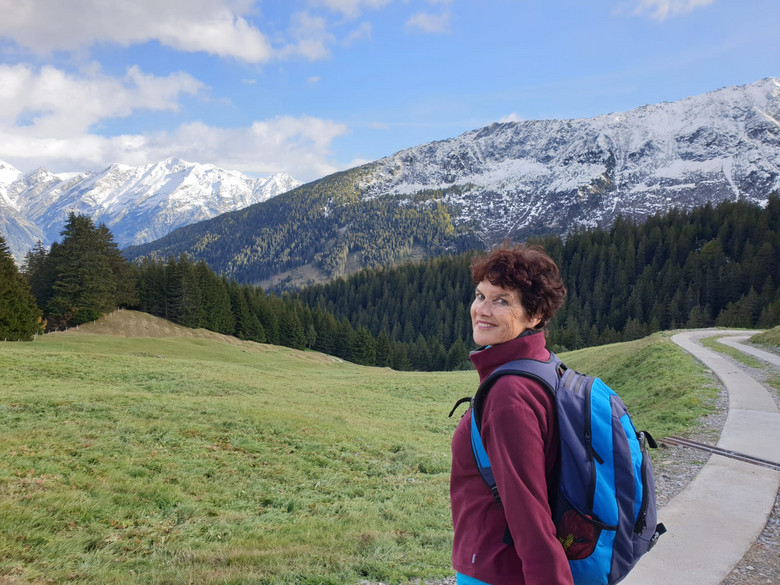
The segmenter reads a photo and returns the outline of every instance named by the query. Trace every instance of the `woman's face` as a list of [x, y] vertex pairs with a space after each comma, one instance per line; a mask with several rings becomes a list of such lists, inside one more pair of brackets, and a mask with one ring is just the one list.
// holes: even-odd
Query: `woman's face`
[[471, 315], [473, 331], [473, 339], [477, 345], [482, 346], [499, 344], [515, 338], [527, 329], [533, 328], [539, 324], [540, 319], [529, 317], [521, 302], [519, 291], [502, 287], [491, 283], [487, 280], [483, 280], [476, 287], [475, 298], [471, 306]]

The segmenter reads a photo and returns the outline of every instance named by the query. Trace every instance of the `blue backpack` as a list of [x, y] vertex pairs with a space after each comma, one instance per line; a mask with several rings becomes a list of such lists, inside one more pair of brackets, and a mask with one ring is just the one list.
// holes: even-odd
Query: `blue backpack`
[[[480, 386], [471, 403], [472, 408], [471, 427], [472, 446], [480, 473], [499, 503], [500, 497], [480, 434], [483, 405], [490, 388], [499, 376], [511, 374], [535, 379], [555, 396], [560, 438], [559, 468], [550, 485], [550, 501], [557, 537], [566, 551], [575, 585], [611, 585], [620, 581], [666, 530], [662, 523], [658, 525], [653, 473], [648, 447], [658, 447], [648, 432], [637, 432], [621, 399], [599, 378], [584, 375], [568, 368], [552, 352], [548, 361], [524, 359], [512, 361], [497, 368]], [[504, 541], [511, 545], [511, 536], [507, 531]]]

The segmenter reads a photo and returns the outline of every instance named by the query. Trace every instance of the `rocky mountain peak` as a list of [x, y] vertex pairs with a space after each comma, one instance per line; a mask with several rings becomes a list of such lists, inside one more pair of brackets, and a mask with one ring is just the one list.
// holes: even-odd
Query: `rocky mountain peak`
[[115, 163], [98, 172], [56, 175], [41, 167], [24, 175], [10, 164], [0, 161], [0, 228], [7, 236], [9, 246], [18, 261], [39, 240], [47, 245], [57, 240], [69, 213], [74, 212], [90, 216], [97, 222], [107, 224], [120, 247], [152, 241], [179, 227], [263, 201], [297, 186], [301, 183], [286, 175], [260, 178], [252, 178], [208, 164], [191, 163], [175, 157], [138, 167]]

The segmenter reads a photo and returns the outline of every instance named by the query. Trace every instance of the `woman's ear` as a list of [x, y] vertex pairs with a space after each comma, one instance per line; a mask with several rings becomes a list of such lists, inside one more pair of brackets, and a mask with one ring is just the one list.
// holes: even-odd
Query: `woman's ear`
[[532, 317], [531, 318], [532, 329], [537, 329], [541, 323], [542, 321], [542, 316], [539, 314]]

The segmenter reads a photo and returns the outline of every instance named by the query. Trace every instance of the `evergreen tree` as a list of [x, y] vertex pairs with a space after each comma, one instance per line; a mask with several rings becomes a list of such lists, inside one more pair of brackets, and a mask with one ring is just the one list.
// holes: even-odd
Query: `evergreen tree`
[[442, 371], [447, 369], [447, 353], [440, 341], [435, 337], [427, 344], [429, 345], [430, 361], [426, 368], [427, 370], [436, 371]]
[[314, 310], [314, 325], [316, 332], [316, 339], [313, 349], [320, 352], [331, 355], [335, 355], [335, 339], [337, 327], [337, 323], [331, 314], [321, 309]]
[[375, 347], [376, 358], [375, 362], [377, 367], [386, 367], [391, 365], [392, 359], [392, 348], [390, 340], [384, 331], [381, 331], [377, 337]]
[[168, 294], [170, 310], [170, 319], [175, 322], [186, 327], [196, 328], [201, 327], [204, 317], [203, 297], [199, 279], [195, 271], [194, 266], [185, 254], [178, 261], [171, 259], [168, 265], [168, 271], [170, 275], [168, 282]]
[[281, 344], [287, 347], [304, 350], [306, 346], [306, 338], [304, 328], [301, 320], [297, 312], [292, 306], [285, 308], [282, 319], [281, 330]]
[[104, 225], [100, 225], [97, 229], [97, 238], [100, 246], [106, 254], [115, 284], [115, 292], [114, 305], [123, 308], [137, 306], [139, 299], [137, 283], [138, 279], [138, 270], [123, 257], [108, 228]]
[[60, 245], [52, 247], [50, 254], [56, 274], [56, 279], [52, 288], [52, 294], [47, 306], [47, 312], [50, 323], [57, 327], [68, 327], [95, 320], [102, 315], [115, 309], [117, 305], [117, 283], [112, 267], [112, 257], [107, 245], [107, 234], [97, 230], [90, 218], [71, 213], [62, 233], [63, 239]]
[[354, 339], [356, 334], [354, 330], [346, 319], [345, 319], [337, 323], [335, 341], [334, 353], [336, 356], [348, 361], [352, 361], [352, 356], [351, 351], [355, 344]]
[[229, 284], [229, 296], [234, 325], [233, 334], [240, 339], [247, 340], [252, 340], [258, 333], [262, 326], [259, 322], [256, 315], [251, 312], [244, 287], [235, 282]]
[[352, 339], [351, 346], [351, 360], [359, 364], [373, 366], [376, 362], [376, 349], [374, 339], [365, 327], [360, 327]]
[[447, 354], [446, 368], [449, 370], [460, 370], [470, 368], [471, 364], [466, 346], [462, 339], [458, 338], [451, 346]]
[[[228, 290], [228, 282], [226, 278], [219, 278], [203, 261], [196, 263], [196, 269], [202, 293], [204, 322], [200, 325], [206, 328], [224, 334], [233, 334], [236, 327], [236, 321], [231, 308], [231, 302]], [[258, 335], [261, 327], [258, 320], [258, 327], [256, 332]], [[256, 340], [265, 341], [264, 333], [261, 338]], [[250, 338], [255, 339], [257, 335]]]
[[42, 313], [31, 292], [28, 282], [19, 272], [4, 238], [0, 235], [0, 340], [29, 341], [42, 329]]
[[408, 354], [407, 345], [403, 343], [397, 343], [393, 345], [392, 354], [392, 368], [401, 371], [410, 370], [412, 367]]
[[24, 265], [22, 269], [22, 273], [29, 283], [31, 292], [35, 298], [39, 307], [46, 307], [53, 293], [53, 286], [56, 279], [56, 271], [48, 251], [44, 247], [41, 241], [38, 241], [34, 247], [26, 255]]
[[242, 288], [243, 294], [246, 301], [246, 305], [249, 311], [249, 320], [243, 324], [243, 330], [248, 339], [260, 343], [266, 343], [268, 339], [265, 329], [259, 318], [257, 306], [259, 302], [253, 287], [247, 285]]
[[[140, 268], [140, 275], [138, 280], [139, 298], [139, 305], [140, 310], [167, 320], [171, 319], [172, 313], [169, 295], [169, 282], [170, 272], [165, 265], [145, 260]], [[170, 259], [169, 265], [174, 261]]]

